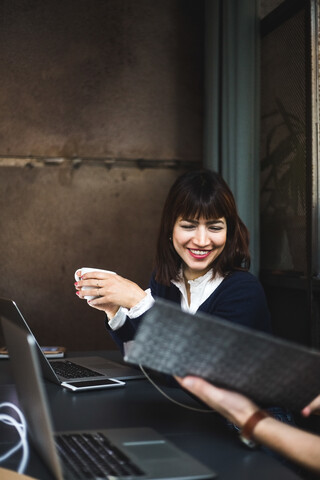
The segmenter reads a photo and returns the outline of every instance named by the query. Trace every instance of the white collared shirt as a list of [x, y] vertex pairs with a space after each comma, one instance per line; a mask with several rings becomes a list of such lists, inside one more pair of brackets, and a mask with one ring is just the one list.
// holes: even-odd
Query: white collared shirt
[[[194, 280], [189, 280], [188, 282], [190, 286], [190, 304], [189, 306], [185, 283], [182, 272], [181, 270], [178, 281], [172, 280], [171, 282], [178, 288], [181, 293], [181, 306], [182, 310], [189, 312], [193, 314], [197, 311], [201, 304], [205, 302], [209, 296], [213, 293], [223, 280], [224, 277], [216, 275], [213, 279], [212, 276], [212, 270], [209, 270], [206, 274]], [[151, 294], [151, 289], [144, 290], [147, 295], [136, 305], [129, 310], [121, 306], [114, 317], [108, 321], [109, 325], [112, 330], [117, 330], [125, 323], [127, 315], [130, 318], [137, 318], [151, 308], [154, 302], [154, 299]]]
[[188, 282], [190, 286], [190, 306], [188, 300], [186, 287], [184, 279], [181, 271], [178, 281], [170, 281], [181, 291], [181, 306], [182, 310], [189, 312], [193, 314], [197, 311], [201, 304], [205, 302], [209, 296], [213, 293], [223, 280], [223, 277], [217, 275], [212, 279], [212, 270], [209, 270], [206, 274], [193, 280], [189, 280]]

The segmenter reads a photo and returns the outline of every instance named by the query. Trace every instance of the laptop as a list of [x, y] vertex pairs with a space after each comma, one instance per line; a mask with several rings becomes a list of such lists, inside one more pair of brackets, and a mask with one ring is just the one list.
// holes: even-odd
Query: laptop
[[45, 390], [41, 381], [40, 367], [35, 340], [30, 334], [15, 325], [10, 321], [2, 317], [2, 324], [8, 348], [20, 406], [26, 418], [29, 433], [35, 447], [57, 480], [69, 479], [80, 480], [100, 479], [117, 480], [153, 480], [157, 479], [186, 480], [205, 479], [214, 478], [217, 474], [178, 448], [164, 437], [151, 428], [130, 428], [93, 431], [79, 431], [53, 432], [51, 419]]
[[61, 385], [64, 382], [76, 382], [80, 383], [84, 380], [91, 383], [91, 388], [98, 387], [102, 380], [110, 378], [120, 380], [128, 380], [145, 378], [139, 369], [109, 360], [99, 356], [85, 357], [72, 357], [69, 359], [62, 359], [48, 360], [42, 351], [31, 330], [28, 324], [14, 300], [0, 297], [0, 315], [5, 317], [28, 333], [33, 336], [38, 353], [43, 376], [48, 380]]

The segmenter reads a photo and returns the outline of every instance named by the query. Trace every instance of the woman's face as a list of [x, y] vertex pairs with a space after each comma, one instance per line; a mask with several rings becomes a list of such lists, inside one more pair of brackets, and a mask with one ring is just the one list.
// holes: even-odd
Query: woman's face
[[172, 239], [174, 248], [182, 260], [184, 275], [187, 280], [192, 280], [201, 276], [210, 270], [212, 263], [221, 253], [225, 247], [227, 236], [227, 224], [224, 217], [217, 219], [205, 219], [201, 217], [198, 219], [185, 219], [181, 217], [176, 220], [174, 225]]

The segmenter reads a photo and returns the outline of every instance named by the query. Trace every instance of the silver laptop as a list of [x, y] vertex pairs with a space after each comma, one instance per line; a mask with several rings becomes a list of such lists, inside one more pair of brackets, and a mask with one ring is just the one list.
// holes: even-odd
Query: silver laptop
[[5, 317], [34, 337], [40, 361], [43, 376], [47, 379], [60, 385], [64, 382], [77, 382], [79, 384], [85, 380], [91, 383], [91, 388], [94, 388], [96, 383], [98, 388], [102, 380], [112, 378], [119, 380], [127, 380], [141, 378], [145, 378], [139, 369], [117, 363], [98, 356], [86, 357], [72, 357], [69, 359], [62, 359], [48, 360], [42, 351], [38, 343], [27, 322], [23, 316], [15, 301], [0, 297], [0, 315]]
[[146, 428], [116, 429], [93, 431], [73, 431], [53, 433], [52, 424], [45, 391], [41, 381], [40, 368], [35, 341], [32, 336], [3, 317], [2, 324], [10, 356], [10, 360], [20, 404], [26, 418], [29, 433], [37, 450], [57, 480], [69, 479], [80, 480], [100, 479], [117, 480], [153, 480], [158, 479], [185, 480], [214, 478], [216, 474], [198, 461], [178, 448], [172, 443], [152, 429]]

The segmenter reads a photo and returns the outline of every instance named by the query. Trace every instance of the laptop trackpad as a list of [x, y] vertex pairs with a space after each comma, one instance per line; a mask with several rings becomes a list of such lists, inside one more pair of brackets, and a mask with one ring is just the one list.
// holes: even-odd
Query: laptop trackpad
[[169, 445], [164, 441], [160, 441], [142, 442], [133, 442], [123, 443], [123, 445], [129, 453], [130, 453], [140, 460], [146, 461], [146, 459], [151, 460], [159, 460], [157, 459], [165, 460], [174, 458], [178, 457], [177, 450]]
[[68, 359], [80, 365], [93, 368], [100, 369], [105, 369], [107, 365], [107, 367], [118, 367], [118, 366], [122, 367], [122, 365], [105, 358], [97, 356], [91, 356], [93, 357], [87, 356], [89, 357], [76, 357]]

